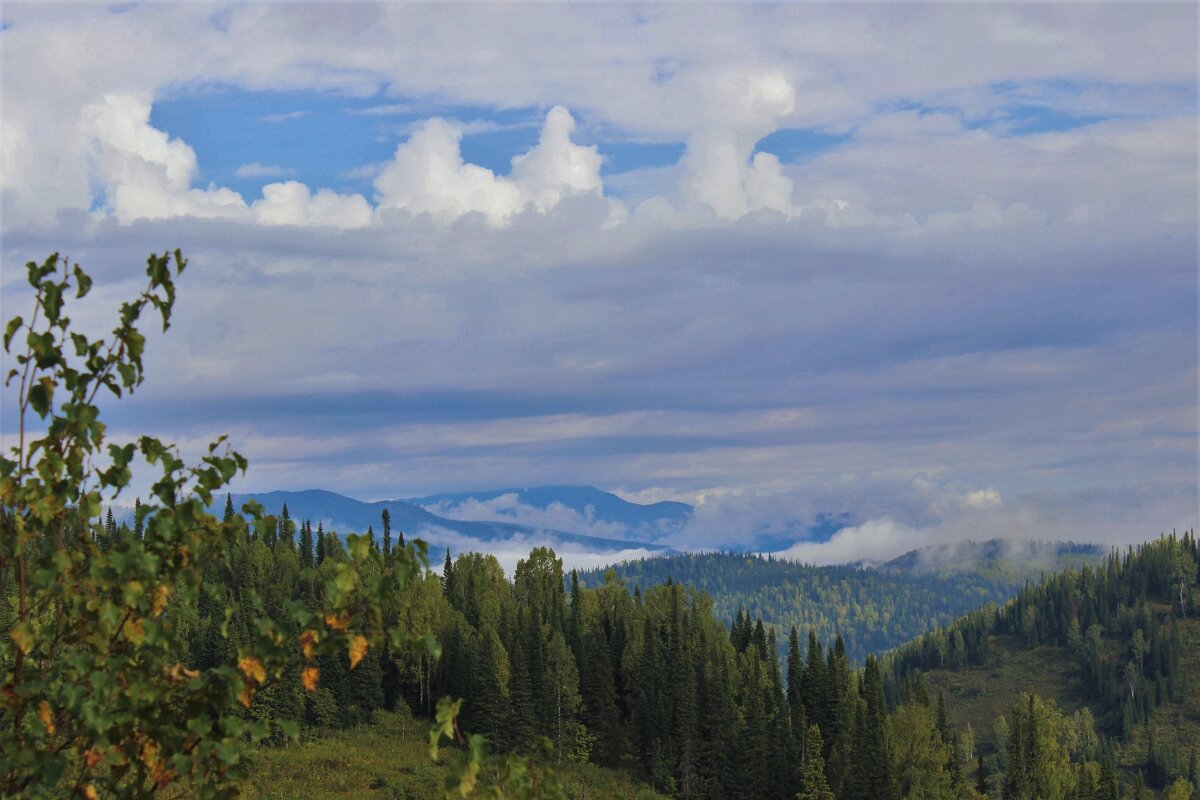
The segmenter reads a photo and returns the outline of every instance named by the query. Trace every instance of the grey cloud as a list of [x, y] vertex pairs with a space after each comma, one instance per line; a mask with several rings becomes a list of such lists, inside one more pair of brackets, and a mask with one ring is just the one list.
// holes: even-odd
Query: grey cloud
[[[148, 428], [194, 445], [228, 431], [252, 460], [244, 489], [322, 486], [363, 496], [395, 496], [518, 483], [587, 483], [704, 501], [681, 546], [721, 546], [766, 531], [799, 531], [821, 512], [854, 514], [852, 530], [823, 554], [1003, 533], [1133, 540], [1196, 517], [1197, 218], [1194, 113], [1161, 98], [1121, 118], [1071, 131], [1016, 138], [899, 111], [874, 113], [894, 101], [1076, 71], [1122, 86], [1193, 84], [1195, 8], [1059, 7], [875, 7], [865, 16], [827, 7], [714, 8], [692, 41], [679, 40], [680, 8], [648, 8], [642, 50], [618, 36], [631, 22], [625, 10], [552, 7], [507, 18], [489, 9], [456, 29], [434, 14], [438, 44], [398, 48], [393, 40], [434, 13], [417, 7], [355, 7], [316, 40], [304, 16], [253, 5], [229, 11], [222, 27], [142, 75], [121, 62], [98, 70], [92, 90], [143, 88], [198, 74], [255, 87], [327, 87], [518, 107], [564, 102], [605, 123], [652, 139], [684, 136], [695, 122], [687, 71], [710, 65], [705, 54], [760, 40], [764, 68], [791, 63], [798, 108], [783, 124], [851, 125], [848, 141], [783, 169], [795, 186], [793, 218], [762, 211], [731, 223], [659, 202], [615, 227], [603, 197], [568, 198], [547, 214], [521, 214], [503, 231], [470, 214], [444, 226], [397, 209], [363, 229], [266, 228], [235, 221], [178, 219], [120, 225], [68, 210], [35, 225], [7, 219], [2, 257], [5, 314], [20, 312], [22, 262], [61, 249], [94, 272], [101, 305], [131, 291], [150, 247], [179, 246], [192, 258], [170, 334], [149, 340], [149, 381], [134, 402], [112, 405], [114, 436]], [[19, 30], [55, 12], [6, 9], [6, 64], [31, 46]], [[613, 182], [632, 199], [660, 194], [680, 176], [672, 169]], [[57, 74], [34, 74], [21, 89], [67, 106], [78, 100]], [[615, 67], [588, 61], [597, 16], [612, 24]], [[152, 30], [206, 17], [191, 8], [131, 11]], [[1038, 84], [1039, 102], [1080, 113], [1100, 101]], [[117, 42], [133, 36], [93, 10], [87, 23]], [[966, 509], [961, 498], [991, 489], [1004, 501], [997, 507]], [[905, 36], [931, 55], [899, 69]], [[995, 111], [985, 98], [959, 97], [958, 104], [983, 118]], [[280, 47], [229, 53], [228, 46], [270, 36]], [[26, 200], [18, 184], [4, 187], [5, 211]], [[845, 86], [845, 100], [816, 102], [830, 85]], [[98, 311], [74, 317], [101, 331], [107, 318]], [[663, 56], [683, 66], [652, 81]], [[362, 37], [361, 49], [341, 49], [338, 38]]]

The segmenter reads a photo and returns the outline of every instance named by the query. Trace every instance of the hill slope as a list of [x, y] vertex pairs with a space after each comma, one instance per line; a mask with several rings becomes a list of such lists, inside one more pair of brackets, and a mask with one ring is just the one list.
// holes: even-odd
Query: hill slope
[[1200, 746], [1200, 595], [1196, 541], [1188, 535], [1181, 540], [1168, 537], [1110, 557], [1100, 567], [1066, 571], [1030, 585], [1003, 607], [973, 613], [945, 628], [924, 635], [884, 658], [888, 697], [895, 703], [915, 674], [921, 673], [933, 690], [945, 692], [949, 719], [960, 728], [970, 724], [980, 748], [994, 767], [1000, 762], [1004, 736], [992, 733], [998, 716], [1008, 713], [1026, 691], [1053, 701], [1065, 715], [1086, 711], [1095, 721], [1097, 732], [1115, 742], [1115, 754], [1130, 783], [1140, 774], [1152, 788], [1161, 789], [1167, 780], [1186, 775]]
[[[611, 568], [631, 586], [640, 585], [643, 589], [672, 580], [708, 593], [713, 598], [715, 615], [729, 625], [740, 610], [781, 629], [780, 643], [785, 641], [788, 628], [814, 629], [822, 642], [841, 634], [849, 658], [858, 663], [870, 653], [881, 654], [941, 625], [949, 625], [967, 612], [991, 603], [1003, 603], [1015, 594], [1028, 578], [1075, 563], [1097, 563], [1103, 552], [1093, 545], [1030, 544], [1016, 549], [995, 540], [982, 543], [967, 543], [950, 554], [916, 550], [880, 567], [832, 566], [819, 567], [750, 554], [717, 553], [673, 555], [626, 562]], [[581, 573], [581, 582], [588, 587], [602, 584], [606, 568]]]

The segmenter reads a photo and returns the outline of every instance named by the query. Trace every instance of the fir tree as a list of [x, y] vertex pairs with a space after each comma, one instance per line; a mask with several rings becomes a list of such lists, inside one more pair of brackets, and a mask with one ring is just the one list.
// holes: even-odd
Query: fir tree
[[857, 796], [865, 800], [890, 800], [894, 795], [892, 772], [892, 756], [888, 738], [886, 705], [878, 662], [873, 656], [869, 656], [863, 669], [861, 693], [863, 701], [863, 711], [855, 749], [855, 778], [853, 784], [859, 786]]
[[300, 551], [299, 555], [301, 568], [310, 568], [314, 566], [313, 541], [311, 525], [310, 521], [306, 519], [302, 524], [299, 545]]
[[288, 509], [284, 502], [279, 519], [279, 531], [277, 540], [285, 545], [287, 549], [292, 550], [295, 546], [293, 535], [293, 527]]
[[450, 549], [447, 547], [443, 568], [442, 579], [444, 594], [448, 597], [454, 597], [454, 576], [453, 565], [451, 559]]
[[806, 747], [807, 757], [803, 772], [803, 786], [796, 800], [836, 800], [835, 796], [828, 786], [824, 770], [824, 761], [821, 755], [823, 748], [823, 742], [819, 727], [815, 724], [809, 726], [808, 730]]
[[392, 549], [391, 518], [390, 511], [385, 508], [381, 513], [381, 519], [383, 543], [383, 555], [386, 557], [390, 556]]
[[103, 537], [100, 542], [102, 549], [108, 550], [116, 541], [117, 535], [117, 528], [111, 505], [109, 506], [107, 512], [105, 520]]
[[1003, 800], [1027, 800], [1030, 796], [1030, 777], [1028, 773], [1026, 736], [1027, 730], [1024, 711], [1020, 702], [1013, 707], [1009, 723], [1009, 735], [1006, 745], [1007, 766], [1003, 791]]

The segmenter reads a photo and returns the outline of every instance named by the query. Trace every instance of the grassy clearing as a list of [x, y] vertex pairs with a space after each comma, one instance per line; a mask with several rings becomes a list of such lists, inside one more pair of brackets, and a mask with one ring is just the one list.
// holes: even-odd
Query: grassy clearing
[[991, 640], [991, 657], [987, 665], [961, 671], [935, 670], [926, 674], [932, 692], [945, 691], [948, 715], [953, 726], [963, 728], [969, 722], [974, 730], [981, 749], [986, 753], [993, 752], [991, 736], [993, 722], [1001, 714], [1007, 715], [1022, 693], [1033, 692], [1044, 698], [1053, 699], [1064, 714], [1069, 715], [1086, 705], [1087, 697], [1078, 678], [1074, 654], [1065, 648], [1048, 646], [1028, 648], [1012, 636], [994, 636]]
[[[1066, 716], [1086, 706], [1091, 707], [1102, 735], [1115, 735], [1119, 722], [1112, 714], [1102, 715], [1083, 690], [1075, 655], [1066, 648], [1054, 646], [1026, 647], [1014, 636], [996, 636], [991, 639], [992, 655], [987, 665], [962, 671], [935, 670], [925, 674], [932, 692], [945, 691], [950, 722], [961, 730], [969, 722], [975, 732], [977, 745], [985, 756], [995, 751], [992, 735], [994, 720], [1001, 714], [1007, 715], [1022, 693], [1033, 692], [1054, 702]], [[1181, 771], [1192, 748], [1200, 749], [1200, 620], [1191, 619], [1184, 622], [1183, 680], [1187, 681], [1182, 700], [1157, 708], [1148, 725], [1139, 727], [1128, 741], [1117, 747], [1117, 759], [1125, 780], [1131, 785], [1145, 762], [1151, 727], [1160, 747], [1172, 750], [1179, 760], [1172, 766]]]
[[[335, 798], [363, 798], [383, 800], [411, 800], [440, 797], [444, 783], [462, 753], [444, 747], [441, 763], [430, 762], [427, 751], [429, 723], [414, 719], [405, 712], [378, 713], [376, 723], [331, 733], [316, 740], [284, 748], [265, 749], [259, 753], [253, 784], [247, 788], [247, 796], [264, 800], [331, 800]], [[557, 772], [567, 787], [569, 796], [581, 800], [666, 800], [663, 796], [624, 773], [587, 764], [565, 766]]]

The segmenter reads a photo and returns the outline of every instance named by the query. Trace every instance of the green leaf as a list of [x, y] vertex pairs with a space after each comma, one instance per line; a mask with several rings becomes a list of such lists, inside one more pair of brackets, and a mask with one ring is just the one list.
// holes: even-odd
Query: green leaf
[[58, 348], [53, 334], [47, 331], [42, 333], [31, 332], [27, 337], [27, 341], [33, 353], [35, 364], [39, 369], [47, 369], [61, 362], [61, 353]]
[[16, 316], [9, 321], [6, 327], [3, 340], [3, 344], [5, 351], [9, 351], [12, 338], [24, 323], [23, 317]]
[[40, 288], [42, 303], [47, 319], [50, 323], [54, 323], [58, 321], [60, 316], [62, 305], [62, 285], [51, 281], [44, 281]]
[[88, 294], [92, 285], [92, 278], [77, 264], [73, 266], [73, 271], [77, 285], [77, 289], [76, 298], [82, 298]]
[[53, 402], [54, 382], [52, 378], [46, 376], [30, 387], [28, 400], [31, 408], [43, 419], [49, 414]]

